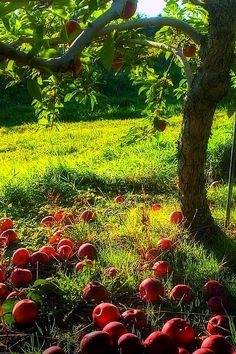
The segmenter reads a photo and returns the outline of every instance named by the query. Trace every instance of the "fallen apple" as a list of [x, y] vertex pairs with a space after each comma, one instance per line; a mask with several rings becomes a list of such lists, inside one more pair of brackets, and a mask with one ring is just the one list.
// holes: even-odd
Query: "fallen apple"
[[61, 348], [58, 346], [52, 346], [48, 348], [41, 353], [43, 354], [65, 354], [65, 351]]
[[207, 300], [212, 297], [217, 296], [223, 297], [225, 294], [225, 289], [223, 285], [217, 281], [215, 280], [210, 280], [204, 285], [203, 290], [203, 294], [205, 299]]
[[30, 270], [26, 269], [16, 268], [11, 272], [10, 279], [10, 283], [15, 286], [18, 287], [28, 286], [29, 284], [32, 280], [32, 274]]
[[215, 334], [222, 335], [229, 335], [230, 333], [230, 331], [229, 320], [227, 316], [219, 315], [217, 315], [210, 319], [207, 325], [207, 331], [212, 335], [217, 335]]
[[124, 324], [139, 330], [145, 328], [147, 325], [147, 318], [143, 310], [139, 309], [129, 309], [127, 310], [121, 314], [122, 320], [124, 323]]
[[80, 221], [90, 223], [90, 222], [94, 222], [96, 220], [96, 216], [94, 212], [90, 210], [84, 210], [86, 211], [82, 212], [79, 218]]
[[31, 300], [27, 299], [25, 299], [16, 303], [13, 308], [12, 314], [15, 321], [18, 325], [28, 325], [33, 324], [36, 320], [38, 316], [38, 308], [35, 302]]
[[181, 211], [175, 211], [171, 213], [169, 217], [170, 222], [174, 224], [179, 225], [182, 223], [183, 219], [183, 215]]
[[97, 250], [95, 246], [90, 243], [86, 243], [84, 244], [83, 244], [79, 247], [78, 254], [79, 259], [83, 259], [87, 258], [88, 259], [93, 260], [97, 258]]
[[172, 268], [169, 262], [167, 261], [159, 261], [155, 263], [154, 264], [152, 268], [154, 275], [160, 278], [164, 278], [168, 276], [171, 273], [172, 269]]
[[111, 336], [107, 333], [102, 331], [96, 331], [89, 333], [84, 336], [80, 344], [80, 348], [81, 354], [110, 354], [113, 349], [113, 344]]
[[178, 349], [176, 345], [170, 336], [160, 331], [156, 331], [154, 332], [153, 332], [145, 339], [144, 344], [145, 349], [148, 354], [166, 354], [164, 353], [178, 354]]
[[185, 319], [179, 318], [172, 318], [165, 323], [162, 329], [162, 332], [166, 334], [179, 346], [185, 346], [191, 343], [195, 337], [195, 334], [193, 329], [190, 324], [187, 323]]
[[7, 244], [10, 245], [17, 243], [18, 239], [18, 235], [17, 232], [13, 229], [8, 229], [6, 230], [1, 233], [1, 237], [7, 239]]
[[212, 350], [214, 354], [233, 354], [234, 350], [231, 344], [226, 340], [224, 336], [218, 335], [211, 335], [202, 342], [201, 348], [206, 348]]
[[30, 252], [25, 248], [18, 248], [13, 254], [12, 259], [12, 263], [17, 266], [19, 267], [23, 267], [27, 265], [29, 263], [30, 259]]
[[162, 301], [162, 299], [165, 293], [164, 287], [160, 281], [154, 278], [147, 278], [140, 284], [139, 289], [140, 298], [144, 301], [146, 302], [155, 304], [156, 303], [161, 303]]
[[95, 282], [91, 282], [86, 285], [83, 290], [83, 297], [87, 302], [91, 302], [99, 303], [103, 301], [107, 301], [109, 298], [109, 294], [107, 289], [100, 283], [96, 281]]
[[178, 284], [171, 290], [169, 298], [171, 299], [179, 302], [190, 303], [194, 300], [195, 296], [193, 291], [191, 287], [189, 285], [183, 284]]
[[120, 317], [120, 312], [118, 308], [114, 305], [110, 303], [101, 303], [94, 308], [92, 316], [93, 318], [94, 324], [101, 329], [103, 329], [108, 323], [116, 321], [119, 321]]
[[115, 321], [108, 323], [103, 329], [102, 331], [108, 333], [112, 338], [114, 344], [117, 345], [119, 339], [122, 335], [127, 333], [128, 332], [124, 325], [122, 323]]
[[143, 354], [144, 350], [144, 348], [139, 338], [135, 335], [131, 333], [126, 333], [121, 336], [118, 341], [119, 353], [122, 354]]

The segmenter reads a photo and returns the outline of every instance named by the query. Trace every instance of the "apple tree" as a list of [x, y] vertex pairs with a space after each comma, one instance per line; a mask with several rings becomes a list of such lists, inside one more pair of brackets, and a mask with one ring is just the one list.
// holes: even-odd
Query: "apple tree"
[[[0, 6], [0, 48], [1, 74], [11, 78], [10, 84], [26, 79], [28, 88], [34, 98], [33, 104], [40, 120], [47, 118], [49, 122], [57, 118], [63, 105], [63, 100], [67, 101], [73, 98], [80, 102], [90, 100], [92, 106], [96, 103], [97, 97], [96, 84], [99, 80], [98, 62], [101, 62], [107, 70], [123, 66], [132, 68], [133, 78], [143, 77], [143, 81], [150, 80], [152, 89], [148, 91], [150, 109], [156, 112], [161, 108], [163, 95], [159, 95], [164, 84], [168, 83], [168, 69], [163, 78], [155, 77], [153, 70], [148, 76], [145, 67], [145, 61], [151, 50], [164, 50], [183, 68], [184, 79], [181, 84], [185, 91], [182, 127], [178, 145], [178, 161], [179, 195], [182, 210], [185, 220], [185, 227], [196, 235], [214, 228], [214, 222], [208, 205], [205, 184], [205, 170], [206, 152], [214, 114], [218, 104], [227, 93], [231, 79], [234, 80], [236, 31], [236, 0], [167, 0], [164, 15], [152, 18], [131, 18], [135, 13], [137, 0], [33, 0], [29, 1], [13, 0], [2, 0]], [[156, 33], [149, 36], [147, 31], [142, 31], [143, 28], [154, 28]], [[176, 92], [182, 91], [180, 86]], [[190, 58], [195, 54], [195, 59]]]

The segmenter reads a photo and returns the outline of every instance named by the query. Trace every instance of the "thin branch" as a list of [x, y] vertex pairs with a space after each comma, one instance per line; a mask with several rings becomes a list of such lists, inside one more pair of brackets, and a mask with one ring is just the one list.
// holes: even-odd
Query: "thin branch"
[[190, 87], [193, 80], [193, 75], [189, 62], [188, 62], [180, 48], [176, 48], [170, 45], [147, 40], [132, 40], [132, 43], [139, 44], [139, 45], [152, 47], [160, 49], [166, 52], [170, 52], [174, 54], [176, 56], [183, 66], [185, 73], [188, 85], [188, 87]]

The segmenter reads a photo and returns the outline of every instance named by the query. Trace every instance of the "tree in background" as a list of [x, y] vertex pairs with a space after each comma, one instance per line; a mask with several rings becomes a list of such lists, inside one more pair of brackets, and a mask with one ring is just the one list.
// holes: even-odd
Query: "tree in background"
[[[187, 82], [181, 81], [177, 93], [185, 89], [185, 97], [182, 128], [178, 146], [178, 169], [180, 201], [185, 220], [185, 226], [191, 232], [197, 235], [214, 230], [214, 222], [207, 201], [204, 173], [207, 147], [216, 106], [227, 93], [231, 81], [235, 82], [233, 71], [235, 67], [236, 15], [236, 0], [183, 0], [180, 7], [177, 0], [167, 0], [164, 16], [160, 17], [129, 20], [134, 14], [137, 5], [135, 0], [79, 0], [17, 1], [3, 0], [0, 6], [0, 52], [2, 63], [1, 74], [10, 76], [13, 83], [27, 77], [28, 88], [34, 98], [33, 104], [40, 120], [53, 121], [58, 115], [62, 106], [61, 96], [65, 95], [65, 102], [73, 98], [79, 101], [90, 100], [92, 108], [97, 99], [96, 84], [100, 79], [95, 65], [100, 60], [106, 69], [126, 67], [130, 69], [136, 83], [143, 83], [143, 90], [147, 91], [147, 103], [158, 119], [164, 108], [163, 86], [168, 86], [168, 68], [161, 78], [156, 76], [154, 71], [147, 67], [146, 58], [155, 51], [163, 50], [181, 65]], [[159, 28], [154, 37], [148, 38], [149, 31], [139, 31], [148, 27]]]

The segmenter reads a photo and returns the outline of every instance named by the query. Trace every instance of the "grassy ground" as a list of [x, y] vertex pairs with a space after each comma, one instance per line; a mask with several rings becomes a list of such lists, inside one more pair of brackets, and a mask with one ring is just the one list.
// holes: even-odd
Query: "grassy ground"
[[[31, 252], [46, 244], [53, 230], [40, 227], [40, 221], [43, 216], [51, 214], [60, 207], [72, 210], [78, 215], [85, 209], [92, 208], [97, 216], [96, 222], [88, 225], [79, 222], [71, 229], [64, 232], [75, 241], [77, 247], [81, 242], [89, 241], [95, 244], [98, 250], [98, 258], [93, 267], [87, 267], [79, 274], [74, 271], [74, 266], [77, 261], [76, 256], [66, 263], [57, 261], [50, 267], [43, 267], [34, 272], [36, 278], [42, 279], [49, 278], [46, 282], [38, 283], [28, 289], [29, 296], [39, 302], [41, 312], [37, 325], [24, 329], [11, 325], [9, 330], [28, 334], [19, 344], [15, 336], [2, 340], [12, 352], [41, 353], [43, 348], [56, 343], [60, 345], [69, 353], [73, 353], [83, 333], [96, 329], [91, 322], [92, 305], [86, 305], [82, 297], [82, 289], [90, 281], [97, 280], [106, 286], [110, 293], [110, 300], [123, 310], [129, 307], [143, 308], [148, 316], [148, 328], [138, 335], [144, 338], [152, 330], [160, 329], [164, 321], [169, 317], [183, 317], [188, 319], [194, 327], [197, 335], [204, 335], [206, 322], [212, 315], [208, 309], [202, 295], [202, 288], [205, 282], [210, 279], [220, 280], [226, 288], [231, 306], [229, 313], [235, 313], [236, 279], [234, 273], [223, 257], [219, 258], [214, 248], [210, 251], [200, 244], [192, 242], [181, 229], [169, 223], [169, 213], [178, 207], [176, 184], [176, 142], [180, 128], [180, 118], [173, 117], [167, 130], [156, 140], [142, 142], [126, 147], [121, 147], [120, 139], [132, 125], [141, 125], [141, 120], [123, 120], [76, 123], [63, 123], [57, 129], [46, 131], [33, 124], [0, 128], [1, 139], [0, 146], [0, 163], [1, 213], [13, 216], [20, 239], [19, 246], [26, 246]], [[145, 252], [155, 247], [159, 239], [168, 237], [177, 242], [178, 246], [174, 252], [162, 253], [157, 260], [169, 260], [174, 271], [163, 281], [166, 291], [165, 302], [161, 305], [147, 305], [141, 302], [138, 295], [138, 287], [142, 280], [153, 275], [150, 264], [144, 257]], [[208, 183], [217, 178], [224, 179], [227, 175], [227, 166], [232, 130], [232, 121], [227, 119], [223, 113], [219, 112], [214, 124], [213, 134], [209, 145], [208, 160]], [[168, 295], [172, 287], [178, 283], [185, 283], [191, 285], [196, 295], [195, 301], [190, 305], [177, 304], [170, 301]], [[212, 211], [219, 224], [223, 226], [227, 190], [224, 182], [221, 187], [216, 189], [209, 189], [209, 197], [213, 202]], [[232, 225], [226, 232], [230, 239], [235, 238], [236, 212], [235, 206], [232, 211]], [[109, 278], [103, 270], [109, 266], [117, 267], [118, 272], [116, 278]], [[121, 193], [127, 198], [123, 204], [114, 203], [114, 196]], [[10, 273], [9, 261], [14, 248], [5, 253], [3, 259]], [[155, 212], [149, 210], [153, 202], [161, 203], [161, 211]], [[147, 220], [145, 228], [142, 222], [144, 216]], [[2, 351], [6, 352], [4, 345]]]

